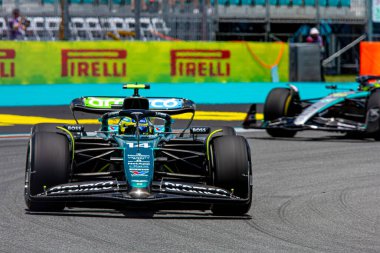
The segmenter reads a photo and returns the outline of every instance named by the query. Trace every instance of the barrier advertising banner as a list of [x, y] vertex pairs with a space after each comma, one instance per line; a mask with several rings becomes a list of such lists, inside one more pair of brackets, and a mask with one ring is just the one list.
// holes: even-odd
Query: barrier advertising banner
[[257, 43], [235, 42], [123, 42], [107, 41], [85, 42], [36, 42], [0, 41], [0, 84], [52, 84], [81, 83], [114, 83], [137, 82], [271, 82], [271, 72], [277, 67], [279, 81], [288, 81], [289, 66], [288, 45], [284, 43]]

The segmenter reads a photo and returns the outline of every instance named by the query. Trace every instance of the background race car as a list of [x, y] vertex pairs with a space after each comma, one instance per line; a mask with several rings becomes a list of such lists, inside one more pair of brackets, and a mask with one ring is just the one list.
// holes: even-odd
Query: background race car
[[356, 79], [360, 86], [357, 91], [350, 90], [340, 91], [336, 85], [328, 86], [333, 92], [328, 97], [302, 100], [297, 87], [289, 84], [289, 88], [274, 88], [268, 95], [265, 102], [263, 110], [263, 119], [257, 119], [257, 104], [252, 105], [243, 124], [243, 128], [253, 128], [266, 129], [267, 133], [274, 137], [294, 137], [297, 131], [308, 130], [318, 130], [346, 132], [348, 136], [355, 137], [370, 137], [380, 141], [380, 90], [377, 81], [380, 76], [361, 76]]

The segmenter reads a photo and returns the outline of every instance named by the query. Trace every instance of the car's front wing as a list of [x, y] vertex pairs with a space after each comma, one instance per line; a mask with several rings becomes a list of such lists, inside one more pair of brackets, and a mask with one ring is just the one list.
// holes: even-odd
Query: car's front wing
[[271, 121], [259, 120], [251, 120], [247, 128], [260, 129], [281, 129], [297, 131], [310, 130], [334, 131], [349, 132], [366, 132], [366, 124], [349, 120], [342, 119], [338, 118], [329, 118], [315, 117], [311, 120], [304, 124], [294, 124], [295, 118], [284, 117], [276, 120]]
[[180, 182], [174, 181], [175, 182], [164, 181], [154, 181], [149, 196], [142, 198], [137, 198], [129, 195], [125, 182], [110, 180], [111, 181], [73, 183], [56, 186], [48, 189], [43, 193], [33, 196], [28, 196], [31, 200], [39, 202], [64, 202], [75, 206], [75, 203], [107, 203], [120, 204], [126, 207], [152, 207], [159, 205], [173, 203], [206, 204], [229, 203], [245, 203], [249, 201], [251, 196], [247, 198], [239, 198], [232, 193], [224, 189], [206, 185]]

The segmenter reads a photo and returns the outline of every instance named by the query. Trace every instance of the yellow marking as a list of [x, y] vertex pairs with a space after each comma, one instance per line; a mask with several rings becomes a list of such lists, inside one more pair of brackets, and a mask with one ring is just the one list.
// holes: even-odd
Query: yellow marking
[[[20, 115], [4, 114], [0, 114], [0, 123], [2, 124], [23, 125], [32, 125], [40, 123], [48, 123], [69, 124], [76, 124], [75, 120], [67, 119], [52, 118], [37, 116], [26, 116]], [[96, 119], [83, 119], [78, 121], [81, 124], [99, 124], [98, 120]]]
[[120, 118], [110, 118], [112, 119], [108, 119], [108, 124], [111, 125], [115, 125], [119, 124], [120, 120]]
[[[246, 115], [246, 113], [242, 112], [229, 112], [209, 111], [197, 111], [195, 114], [194, 120], [207, 120], [228, 121], [241, 121], [245, 119]], [[184, 113], [186, 114], [176, 115], [172, 116], [172, 118], [177, 119], [190, 119], [192, 114], [190, 113]]]
[[170, 167], [165, 164], [164, 163], [164, 167], [171, 173], [173, 173], [173, 171]]
[[263, 113], [256, 113], [255, 115], [255, 119], [258, 120], [264, 120], [264, 116]]
[[102, 172], [109, 166], [111, 165], [109, 164], [107, 164], [101, 168], [98, 172]]
[[65, 132], [69, 135], [71, 139], [72, 155], [72, 162], [74, 161], [75, 151], [75, 141], [73, 136], [71, 132], [67, 129], [63, 127], [57, 126], [56, 127], [56, 128], [61, 130]]
[[12, 124], [4, 123], [0, 122], [0, 126], [15, 126]]
[[[0, 114], [0, 126], [21, 125], [31, 125], [41, 123], [46, 123], [69, 124], [76, 124], [75, 119], [68, 119], [54, 118], [38, 116], [29, 116], [6, 114]], [[246, 118], [246, 113], [240, 112], [227, 112], [205, 111], [198, 111], [195, 115], [195, 120], [204, 120], [227, 121], [242, 121]], [[98, 119], [80, 119], [78, 124], [99, 124]], [[177, 115], [173, 116], [174, 120], [175, 119], [187, 120], [191, 118], [191, 113], [185, 113], [187, 114]], [[256, 119], [261, 119], [263, 118], [262, 114], [256, 114]]]
[[290, 94], [289, 95], [287, 99], [286, 99], [284, 111], [284, 115], [286, 116], [287, 115], [291, 100], [291, 98], [292, 98]]
[[147, 86], [144, 84], [127, 84], [122, 87], [125, 89], [146, 89]]
[[206, 149], [207, 159], [209, 162], [210, 158], [209, 143], [211, 139], [212, 136], [218, 132], [222, 132], [224, 130], [220, 129], [216, 129], [218, 130], [214, 130], [207, 138], [206, 143]]

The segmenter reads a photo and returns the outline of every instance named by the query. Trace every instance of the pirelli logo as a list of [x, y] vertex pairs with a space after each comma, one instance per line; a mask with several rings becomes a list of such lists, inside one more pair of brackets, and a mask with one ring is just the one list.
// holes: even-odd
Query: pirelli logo
[[14, 49], [0, 49], [0, 78], [11, 78], [15, 77], [15, 62], [14, 62], [16, 54]]
[[64, 77], [127, 77], [127, 65], [126, 61], [127, 57], [127, 50], [107, 49], [86, 49], [78, 50], [66, 49], [62, 49], [61, 54], [61, 61], [62, 65], [61, 76]]
[[195, 76], [215, 77], [230, 76], [230, 62], [229, 62], [231, 54], [229, 50], [187, 50], [171, 50], [171, 76]]

